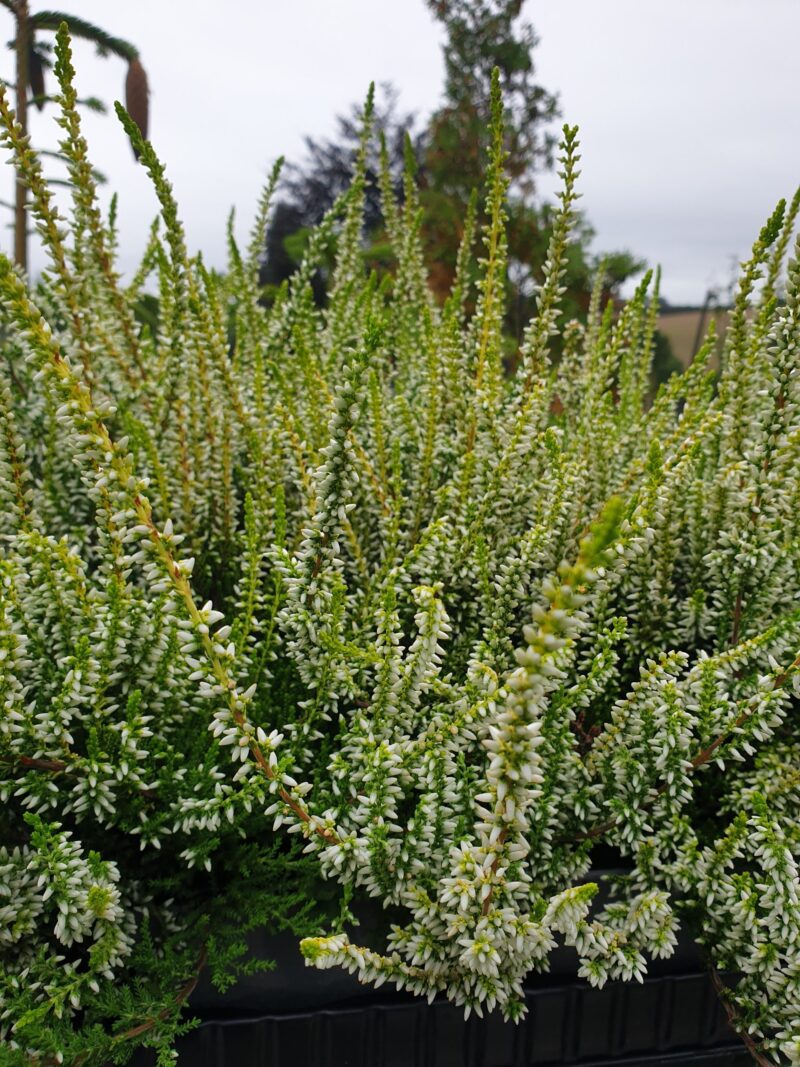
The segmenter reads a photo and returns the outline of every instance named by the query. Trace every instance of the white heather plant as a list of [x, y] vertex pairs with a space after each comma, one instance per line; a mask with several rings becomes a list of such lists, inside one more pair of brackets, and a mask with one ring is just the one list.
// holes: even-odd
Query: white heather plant
[[[382, 278], [364, 272], [360, 238], [371, 97], [352, 186], [310, 238], [303, 266], [268, 309], [259, 301], [258, 261], [275, 171], [244, 254], [229, 229], [230, 269], [221, 277], [190, 256], [163, 167], [122, 111], [162, 205], [139, 273], [125, 288], [114, 268], [115, 226], [99, 212], [76, 109], [66, 31], [57, 40], [64, 152], [71, 162], [70, 220], [58, 214], [37, 162], [1, 94], [2, 137], [26, 179], [50, 267], [35, 289], [0, 259], [5, 336], [0, 404], [2, 780], [0, 914], [0, 1064], [122, 1061], [137, 1040], [156, 1045], [165, 1064], [195, 972], [210, 958], [222, 986], [237, 973], [239, 922], [321, 928], [302, 902], [321, 894], [309, 871], [342, 891], [342, 914], [300, 945], [309, 963], [355, 973], [516, 1019], [524, 1012], [522, 982], [559, 941], [576, 947], [582, 975], [594, 984], [643, 976], [649, 958], [671, 954], [680, 923], [704, 945], [719, 988], [750, 1049], [777, 1062], [800, 1063], [800, 970], [797, 698], [800, 663], [800, 376], [800, 267], [796, 254], [781, 277], [800, 199], [777, 208], [745, 263], [718, 374], [711, 336], [686, 373], [647, 393], [658, 292], [649, 274], [621, 312], [602, 304], [602, 271], [586, 323], [563, 323], [558, 306], [579, 177], [576, 129], [564, 128], [561, 203], [537, 307], [510, 377], [503, 372], [505, 251], [502, 107], [496, 87], [485, 215], [466, 219], [455, 290], [440, 308], [428, 289], [412, 166], [399, 204], [384, 174], [384, 211], [396, 269]], [[346, 909], [353, 897], [372, 897], [406, 919], [388, 928], [383, 949], [359, 947]], [[610, 903], [598, 910], [589, 871], [598, 848], [614, 849], [625, 872]], [[158, 283], [158, 325], [141, 327], [134, 312], [151, 274]], [[310, 283], [334, 244], [337, 253], [324, 307], [317, 306]], [[564, 356], [553, 366], [550, 345], [560, 334]]]

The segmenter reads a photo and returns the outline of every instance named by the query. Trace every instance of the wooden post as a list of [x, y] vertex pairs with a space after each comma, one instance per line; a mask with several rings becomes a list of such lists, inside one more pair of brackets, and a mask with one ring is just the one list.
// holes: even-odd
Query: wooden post
[[[16, 0], [16, 117], [23, 135], [27, 135], [27, 113], [28, 97], [30, 29], [28, 0]], [[26, 270], [28, 265], [27, 218], [27, 188], [17, 171], [15, 205], [14, 240], [15, 244], [14, 256], [16, 264]]]

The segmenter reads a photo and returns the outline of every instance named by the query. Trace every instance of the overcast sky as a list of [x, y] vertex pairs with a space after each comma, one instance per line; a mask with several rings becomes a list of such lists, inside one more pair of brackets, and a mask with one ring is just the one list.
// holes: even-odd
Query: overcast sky
[[[539, 81], [560, 95], [563, 119], [580, 125], [583, 148], [582, 206], [596, 230], [596, 249], [628, 249], [664, 268], [663, 293], [672, 303], [700, 303], [708, 287], [728, 284], [733, 257], [742, 258], [779, 197], [790, 197], [800, 181], [800, 0], [675, 0], [658, 4], [635, 0], [528, 0], [524, 9], [542, 41], [535, 54]], [[209, 264], [223, 267], [225, 220], [229, 207], [236, 206], [239, 232], [246, 232], [264, 178], [277, 155], [302, 159], [302, 136], [331, 134], [336, 116], [364, 97], [369, 81], [392, 81], [400, 92], [400, 108], [428, 115], [442, 90], [441, 34], [422, 0], [184, 0], [138, 0], [131, 4], [75, 0], [68, 9], [137, 44], [151, 83], [151, 137], [174, 185], [192, 249], [202, 249]], [[156, 201], [113, 115], [85, 119], [92, 159], [110, 178], [104, 197], [114, 188], [120, 193], [121, 265], [131, 270], [143, 248]], [[126, 66], [116, 59], [98, 60], [91, 46], [75, 43], [80, 91], [111, 101], [122, 96]], [[39, 147], [54, 144], [53, 122], [47, 111], [32, 117], [33, 140]], [[3, 177], [0, 198], [12, 199], [11, 169]], [[553, 194], [554, 178], [542, 176], [541, 193]], [[5, 37], [12, 35], [9, 15], [0, 10]], [[11, 76], [11, 57], [8, 53], [0, 73]], [[1, 244], [11, 249], [10, 229]], [[34, 271], [43, 262], [33, 254]]]

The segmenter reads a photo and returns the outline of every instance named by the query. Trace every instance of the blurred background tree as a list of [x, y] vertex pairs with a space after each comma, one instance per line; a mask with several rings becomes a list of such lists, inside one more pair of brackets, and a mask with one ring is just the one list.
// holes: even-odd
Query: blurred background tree
[[[62, 22], [67, 23], [72, 39], [79, 38], [93, 42], [100, 56], [114, 55], [126, 61], [128, 65], [125, 88], [126, 107], [146, 139], [147, 135], [149, 93], [146, 74], [134, 45], [79, 17], [60, 11], [46, 10], [31, 13], [28, 0], [0, 0], [0, 4], [14, 17], [15, 33], [8, 46], [14, 52], [16, 69], [14, 79], [16, 116], [24, 134], [28, 134], [28, 107], [33, 103], [40, 111], [52, 98], [46, 92], [45, 72], [51, 68], [52, 43], [43, 35], [55, 32]], [[27, 188], [18, 178], [15, 188], [15, 203], [2, 205], [14, 209], [14, 258], [18, 266], [27, 270], [28, 255]], [[103, 103], [92, 96], [78, 102], [96, 111], [105, 111]], [[60, 153], [41, 153], [60, 159]], [[5, 84], [12, 84], [10, 78]]]
[[[349, 115], [336, 117], [336, 135], [328, 141], [305, 137], [307, 160], [303, 165], [289, 164], [284, 168], [280, 198], [273, 211], [267, 233], [261, 279], [263, 284], [271, 288], [277, 286], [294, 272], [300, 260], [308, 233], [318, 223], [340, 195], [349, 188], [359, 142], [362, 109], [354, 104]], [[379, 143], [381, 138], [385, 141], [395, 194], [402, 199], [405, 143], [409, 136], [415, 157], [420, 160], [425, 153], [426, 131], [415, 131], [416, 118], [412, 113], [398, 114], [398, 91], [388, 83], [383, 83], [375, 109], [373, 123], [376, 135], [371, 141], [367, 165], [367, 184], [365, 194], [365, 236], [370, 248], [380, 249], [384, 225], [377, 182], [380, 169]], [[318, 275], [314, 283], [318, 299], [322, 299], [324, 280]]]
[[[536, 200], [536, 175], [552, 166], [556, 141], [552, 122], [559, 116], [558, 96], [538, 84], [533, 56], [538, 40], [531, 24], [521, 19], [523, 0], [425, 0], [444, 30], [445, 81], [443, 99], [425, 127], [417, 129], [415, 115], [398, 113], [398, 91], [383, 85], [374, 125], [385, 140], [396, 194], [401, 198], [405, 138], [409, 137], [416, 161], [423, 217], [422, 228], [433, 291], [442, 302], [451, 288], [467, 205], [474, 188], [482, 206], [485, 163], [487, 159], [491, 71], [499, 68], [506, 112], [507, 171], [511, 180], [507, 209], [509, 263], [507, 333], [510, 362], [534, 311], [536, 286], [541, 279], [551, 231], [553, 206]], [[335, 136], [326, 140], [306, 137], [306, 162], [288, 165], [266, 238], [262, 277], [268, 293], [291, 275], [299, 263], [307, 234], [348, 186], [358, 144], [360, 109], [354, 106], [348, 116], [338, 118]], [[589, 251], [594, 234], [587, 220], [581, 216], [570, 248], [564, 302], [565, 317], [581, 317], [587, 309], [593, 277], [600, 258]], [[392, 269], [384, 257], [384, 227], [376, 181], [379, 167], [378, 148], [369, 160], [364, 255], [378, 269]], [[623, 282], [645, 266], [628, 251], [604, 253], [605, 299], [618, 299]], [[659, 378], [673, 366], [663, 338], [657, 340]], [[318, 301], [324, 300], [325, 278], [322, 270], [314, 281]]]
[[559, 115], [557, 96], [536, 83], [533, 51], [538, 42], [530, 23], [519, 23], [523, 0], [427, 0], [428, 7], [446, 30], [444, 101], [430, 118], [423, 179], [427, 245], [436, 268], [431, 284], [442, 299], [452, 284], [460, 227], [473, 188], [482, 191], [488, 144], [491, 70], [498, 67], [505, 109], [506, 167], [511, 183], [508, 211], [509, 256], [514, 274], [513, 262], [535, 260], [541, 223], [531, 205], [535, 188], [534, 173], [552, 165], [555, 138], [548, 125]]

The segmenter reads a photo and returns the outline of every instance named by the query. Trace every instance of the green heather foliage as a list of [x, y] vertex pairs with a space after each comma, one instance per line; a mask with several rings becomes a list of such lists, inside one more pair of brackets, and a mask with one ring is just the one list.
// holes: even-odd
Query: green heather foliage
[[[800, 1063], [800, 945], [797, 721], [800, 564], [800, 263], [780, 279], [799, 201], [775, 211], [745, 264], [719, 375], [710, 372], [711, 337], [688, 372], [647, 396], [657, 293], [649, 274], [620, 314], [601, 306], [602, 277], [586, 323], [563, 322], [558, 309], [579, 177], [576, 129], [565, 128], [561, 151], [563, 191], [538, 305], [512, 378], [502, 370], [505, 256], [502, 109], [495, 82], [486, 232], [466, 222], [454, 291], [443, 308], [431, 298], [420, 249], [418, 200], [410, 167], [402, 206], [385, 178], [383, 208], [398, 265], [382, 281], [364, 274], [360, 240], [370, 102], [354, 183], [310, 238], [304, 264], [268, 310], [259, 303], [258, 260], [276, 171], [243, 252], [230, 235], [229, 271], [220, 277], [190, 255], [163, 167], [122, 112], [162, 205], [140, 271], [126, 288], [114, 269], [114, 226], [99, 212], [76, 107], [67, 35], [57, 42], [64, 152], [70, 161], [72, 214], [62, 218], [2, 95], [2, 138], [25, 175], [50, 267], [35, 289], [0, 259], [4, 338], [0, 400], [0, 692], [0, 961], [0, 1064], [101, 1063], [147, 1041], [168, 1061], [182, 1006], [206, 957], [222, 987], [236, 978], [246, 926], [294, 927], [307, 960], [480, 1010], [522, 1015], [521, 980], [560, 942], [574, 946], [590, 983], [642, 977], [650, 958], [671, 954], [679, 924], [704, 945], [714, 968], [734, 976], [724, 994], [742, 1032], [777, 1062]], [[360, 947], [348, 906], [369, 895], [391, 910], [384, 946]], [[627, 871], [601, 906], [588, 872], [612, 852]], [[133, 310], [152, 274], [160, 293], [158, 328], [138, 326]], [[325, 308], [315, 304], [310, 281], [334, 241], [337, 257]]]

